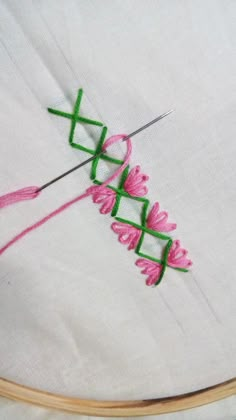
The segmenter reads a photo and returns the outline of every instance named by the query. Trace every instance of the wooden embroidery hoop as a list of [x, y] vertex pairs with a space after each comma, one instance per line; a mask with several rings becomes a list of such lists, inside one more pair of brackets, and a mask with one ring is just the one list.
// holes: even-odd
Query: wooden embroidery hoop
[[213, 386], [185, 394], [178, 395], [164, 398], [143, 400], [123, 401], [98, 401], [90, 399], [84, 399], [74, 398], [39, 390], [16, 383], [0, 377], [0, 396], [14, 400], [29, 403], [46, 408], [59, 410], [71, 413], [75, 413], [83, 415], [114, 417], [125, 417], [136, 416], [155, 415], [169, 413], [189, 409], [207, 404], [232, 396], [236, 394], [236, 377], [229, 380]]

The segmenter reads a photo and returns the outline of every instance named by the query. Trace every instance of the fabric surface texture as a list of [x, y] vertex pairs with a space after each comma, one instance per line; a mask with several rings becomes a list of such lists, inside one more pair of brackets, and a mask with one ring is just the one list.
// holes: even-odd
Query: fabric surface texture
[[[129, 133], [172, 107], [176, 112], [133, 138], [132, 167], [138, 164], [150, 178], [147, 183], [151, 204], [157, 201], [178, 225], [174, 235], [189, 252], [193, 265], [188, 274], [169, 269], [158, 288], [146, 287], [143, 275], [135, 265], [136, 255], [120, 244], [110, 226], [113, 220], [109, 215], [101, 215], [91, 198], [79, 202], [7, 250], [0, 258], [0, 376], [33, 387], [83, 398], [110, 399], [135, 399], [161, 397], [188, 392], [215, 384], [236, 376], [236, 283], [234, 263], [236, 244], [236, 205], [235, 76], [236, 72], [235, 51], [236, 28], [234, 22], [236, 3], [230, 0], [171, 1], [161, 0], [99, 0], [45, 0], [33, 1], [0, 0], [0, 91], [1, 99], [0, 122], [0, 195], [31, 185], [41, 185], [84, 160], [88, 155], [69, 146], [70, 120], [47, 113], [48, 106], [71, 114], [79, 87], [84, 90], [81, 112], [84, 117], [101, 121], [108, 126], [107, 137], [119, 133]], [[47, 189], [36, 199], [0, 209], [0, 247], [26, 227], [80, 194], [91, 185], [89, 164]], [[189, 411], [156, 417], [165, 420], [236, 420], [236, 403], [233, 397], [220, 402]], [[0, 420], [88, 418], [58, 413], [0, 399]], [[102, 129], [80, 123], [75, 126], [75, 136], [81, 144], [95, 149]], [[131, 214], [134, 221], [140, 214], [139, 204], [123, 199], [119, 209], [120, 218]], [[109, 162], [98, 162], [99, 179], [106, 179], [115, 169]], [[144, 252], [161, 253], [157, 242], [148, 240], [142, 244]], [[110, 155], [122, 158], [126, 150], [123, 144], [111, 147]]]

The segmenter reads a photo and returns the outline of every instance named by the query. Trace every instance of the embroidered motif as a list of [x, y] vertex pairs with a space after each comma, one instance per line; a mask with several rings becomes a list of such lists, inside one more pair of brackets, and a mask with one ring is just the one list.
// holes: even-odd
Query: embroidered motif
[[[136, 262], [137, 267], [143, 268], [141, 272], [147, 276], [146, 285], [153, 286], [159, 284], [164, 275], [166, 268], [169, 267], [182, 271], [187, 271], [192, 264], [191, 260], [187, 259], [187, 251], [180, 247], [180, 242], [177, 240], [173, 241], [171, 237], [165, 234], [176, 229], [176, 223], [168, 223], [168, 213], [165, 211], [160, 211], [160, 207], [157, 201], [147, 215], [150, 203], [148, 199], [144, 198], [148, 191], [146, 184], [149, 178], [148, 175], [142, 174], [139, 164], [130, 170], [129, 165], [122, 169], [124, 161], [109, 156], [105, 154], [102, 154], [92, 162], [90, 176], [95, 185], [89, 189], [92, 195], [93, 202], [100, 205], [100, 213], [105, 214], [111, 213], [116, 221], [112, 223], [111, 228], [118, 236], [118, 240], [123, 244], [128, 246], [128, 250], [134, 249], [136, 254], [140, 257]], [[80, 88], [75, 104], [73, 114], [69, 114], [49, 107], [48, 111], [53, 114], [71, 119], [71, 127], [69, 135], [69, 144], [73, 147], [92, 155], [102, 152], [107, 132], [107, 127], [101, 122], [82, 117], [79, 115], [83, 92]], [[95, 151], [81, 144], [74, 141], [75, 128], [77, 123], [82, 123], [95, 125], [101, 127], [101, 134]], [[119, 184], [117, 188], [109, 184], [114, 178], [110, 177], [105, 184], [97, 179], [97, 167], [100, 159], [108, 161], [114, 164], [121, 165], [121, 174]], [[142, 203], [142, 208], [140, 216], [140, 223], [135, 223], [127, 218], [125, 219], [118, 216], [119, 207], [123, 197], [131, 199]], [[145, 235], [151, 235], [163, 241], [163, 251], [160, 259], [155, 256], [146, 254], [141, 251]]]
[[[181, 247], [179, 240], [174, 240], [165, 233], [176, 229], [176, 223], [168, 223], [168, 213], [160, 210], [159, 202], [155, 203], [149, 212], [149, 199], [143, 197], [148, 193], [146, 183], [150, 177], [142, 173], [139, 164], [130, 170], [129, 162], [132, 150], [131, 140], [124, 134], [114, 135], [105, 141], [107, 129], [101, 122], [81, 117], [79, 113], [83, 92], [80, 88], [76, 101], [73, 114], [67, 113], [49, 108], [49, 112], [59, 116], [71, 119], [71, 127], [69, 135], [69, 144], [73, 147], [93, 155], [99, 155], [92, 163], [90, 176], [93, 181], [94, 185], [90, 187], [82, 194], [64, 204], [37, 222], [25, 229], [13, 238], [0, 249], [0, 255], [4, 253], [8, 248], [32, 231], [43, 225], [49, 220], [62, 212], [79, 201], [91, 195], [94, 203], [99, 204], [101, 214], [111, 214], [116, 221], [111, 224], [112, 229], [118, 236], [119, 242], [127, 246], [129, 250], [133, 249], [140, 258], [136, 261], [136, 265], [142, 269], [141, 273], [147, 276], [146, 282], [147, 286], [155, 286], [160, 283], [167, 267], [186, 272], [193, 263], [187, 257], [187, 251]], [[96, 149], [93, 150], [74, 142], [75, 127], [77, 123], [91, 124], [101, 127], [101, 134]], [[3, 195], [0, 199], [0, 208], [25, 200], [35, 199], [43, 188], [37, 187], [28, 187]], [[123, 198], [134, 200], [141, 204], [140, 222], [136, 223], [129, 219], [122, 218], [118, 215], [120, 204]], [[161, 258], [143, 253], [142, 247], [146, 234], [162, 241], [163, 247]], [[100, 158], [119, 166], [113, 174], [104, 183], [97, 179], [97, 168]], [[126, 153], [123, 161], [106, 155], [107, 148], [126, 137]], [[110, 184], [119, 176], [119, 184], [117, 188]]]

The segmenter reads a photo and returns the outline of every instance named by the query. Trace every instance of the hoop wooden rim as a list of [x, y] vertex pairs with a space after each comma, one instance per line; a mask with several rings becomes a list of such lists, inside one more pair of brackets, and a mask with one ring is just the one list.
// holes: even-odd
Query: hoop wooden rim
[[82, 399], [55, 394], [25, 386], [11, 381], [4, 378], [0, 378], [0, 396], [14, 400], [28, 403], [47, 408], [85, 415], [109, 417], [122, 417], [139, 416], [163, 414], [189, 409], [207, 404], [232, 396], [236, 394], [236, 377], [216, 385], [189, 393], [163, 398], [143, 400], [123, 401], [98, 401], [90, 399]]

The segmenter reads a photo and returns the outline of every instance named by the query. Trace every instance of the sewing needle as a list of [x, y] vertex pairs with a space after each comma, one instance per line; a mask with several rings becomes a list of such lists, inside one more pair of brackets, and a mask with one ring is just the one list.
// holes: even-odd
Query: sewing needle
[[[102, 151], [94, 155], [86, 160], [67, 171], [50, 181], [40, 187], [37, 191], [37, 192], [41, 191], [66, 176], [90, 162], [105, 153], [105, 151]], [[127, 139], [132, 137], [144, 130], [165, 117], [174, 111], [173, 109], [165, 113], [160, 115], [151, 121], [134, 131], [122, 139], [122, 141], [126, 141]]]

